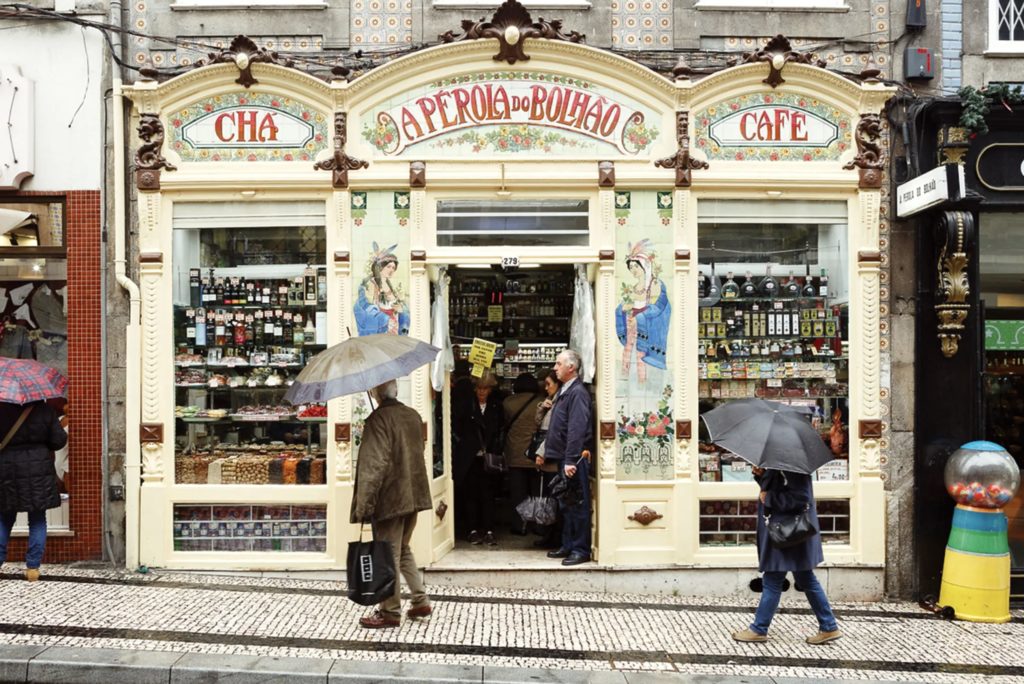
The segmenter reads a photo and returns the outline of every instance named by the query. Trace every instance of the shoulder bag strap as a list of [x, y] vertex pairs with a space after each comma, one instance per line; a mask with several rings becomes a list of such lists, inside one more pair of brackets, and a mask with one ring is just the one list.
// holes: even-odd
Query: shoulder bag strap
[[0, 443], [0, 451], [6, 448], [9, 442], [18, 431], [34, 408], [34, 406], [30, 405], [24, 409], [17, 420]]
[[508, 430], [524, 412], [525, 410], [531, 403], [536, 396], [537, 395], [532, 395], [506, 424], [505, 423], [504, 431], [507, 432]]

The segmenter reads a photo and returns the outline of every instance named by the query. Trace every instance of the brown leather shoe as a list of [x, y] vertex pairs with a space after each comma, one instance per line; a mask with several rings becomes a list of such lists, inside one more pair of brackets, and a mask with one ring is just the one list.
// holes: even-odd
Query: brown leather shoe
[[400, 619], [387, 616], [383, 614], [378, 610], [371, 615], [359, 619], [360, 626], [371, 629], [398, 627], [400, 624]]
[[432, 614], [432, 606], [429, 604], [422, 604], [422, 605], [410, 607], [406, 613], [407, 618], [419, 618], [426, 617]]
[[40, 576], [40, 570], [37, 568], [28, 568], [25, 572], [25, 579], [30, 582], [35, 582], [39, 580]]

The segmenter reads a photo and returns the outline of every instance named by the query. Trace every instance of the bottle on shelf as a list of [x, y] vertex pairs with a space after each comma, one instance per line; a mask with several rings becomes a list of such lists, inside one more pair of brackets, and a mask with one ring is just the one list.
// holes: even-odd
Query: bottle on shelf
[[318, 300], [316, 273], [311, 264], [307, 265], [303, 274], [303, 303], [306, 305], [316, 305]]
[[194, 309], [187, 309], [185, 313], [185, 334], [186, 342], [191, 345], [195, 343], [197, 333], [196, 322], [196, 314]]
[[799, 283], [795, 277], [793, 271], [791, 270], [787, 278], [782, 285], [782, 292], [785, 297], [794, 298], [798, 297], [801, 289]]
[[728, 271], [726, 281], [722, 286], [722, 299], [736, 299], [740, 293], [740, 288], [733, 278], [733, 273]]
[[206, 312], [204, 308], [200, 307], [195, 311], [195, 346], [207, 346], [207, 337]]
[[828, 277], [826, 268], [821, 268], [821, 275], [819, 280], [818, 293], [819, 297], [827, 298], [829, 296], [828, 289]]
[[708, 279], [707, 275], [702, 272], [698, 273], [698, 296], [702, 299], [708, 297]]
[[202, 305], [202, 293], [200, 273], [200, 269], [189, 269], [189, 281], [190, 307], [197, 308]]
[[755, 284], [752, 271], [746, 270], [745, 279], [741, 287], [741, 295], [746, 298], [757, 296], [757, 288]]
[[305, 331], [302, 316], [301, 314], [296, 313], [293, 318], [293, 332], [291, 341], [294, 346], [299, 347], [303, 346], [305, 342]]
[[303, 341], [305, 345], [312, 345], [316, 343], [316, 329], [313, 316], [309, 316], [306, 320], [305, 327], [303, 331]]
[[766, 265], [766, 274], [759, 284], [758, 288], [761, 295], [769, 298], [773, 298], [779, 294], [779, 283], [774, 277], [771, 272], [771, 264]]
[[805, 277], [804, 283], [801, 292], [801, 296], [808, 298], [816, 297], [818, 291], [812, 277], [809, 272], [809, 266], [808, 268], [808, 272]]

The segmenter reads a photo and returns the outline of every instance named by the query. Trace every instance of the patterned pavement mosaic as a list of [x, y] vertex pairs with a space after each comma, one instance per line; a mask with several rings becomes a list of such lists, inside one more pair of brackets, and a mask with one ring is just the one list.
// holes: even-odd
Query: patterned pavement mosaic
[[802, 596], [787, 591], [768, 644], [738, 644], [729, 633], [748, 624], [757, 596], [745, 601], [735, 598], [567, 593], [539, 590], [503, 590], [442, 587], [433, 595], [434, 613], [428, 620], [405, 620], [399, 629], [372, 631], [358, 627], [357, 618], [368, 611], [345, 599], [343, 583], [329, 579], [164, 572], [146, 574], [56, 566], [43, 567], [43, 581], [31, 584], [20, 579], [20, 567], [7, 563], [0, 574], [0, 643], [116, 648], [145, 650], [590, 670], [641, 670], [703, 674], [968, 684], [1024, 682], [1024, 611], [1014, 610], [1011, 623], [994, 625], [944, 621], [911, 603], [839, 604], [835, 606], [844, 638], [824, 646], [809, 646], [802, 640], [816, 628]]

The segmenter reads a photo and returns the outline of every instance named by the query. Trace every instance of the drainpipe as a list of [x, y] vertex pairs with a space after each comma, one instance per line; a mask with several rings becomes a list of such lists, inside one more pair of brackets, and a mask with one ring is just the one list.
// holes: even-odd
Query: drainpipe
[[[129, 298], [129, 312], [125, 340], [125, 454], [124, 463], [126, 568], [133, 569], [139, 567], [141, 452], [139, 440], [139, 425], [141, 417], [141, 380], [140, 376], [141, 344], [140, 315], [141, 299], [139, 286], [127, 276], [126, 239], [126, 210], [124, 100], [122, 91], [121, 68], [113, 58], [122, 52], [121, 30], [111, 31], [112, 47], [112, 84], [113, 156], [114, 272], [118, 285], [126, 291]], [[111, 0], [111, 23], [118, 28], [123, 26], [121, 0]]]

